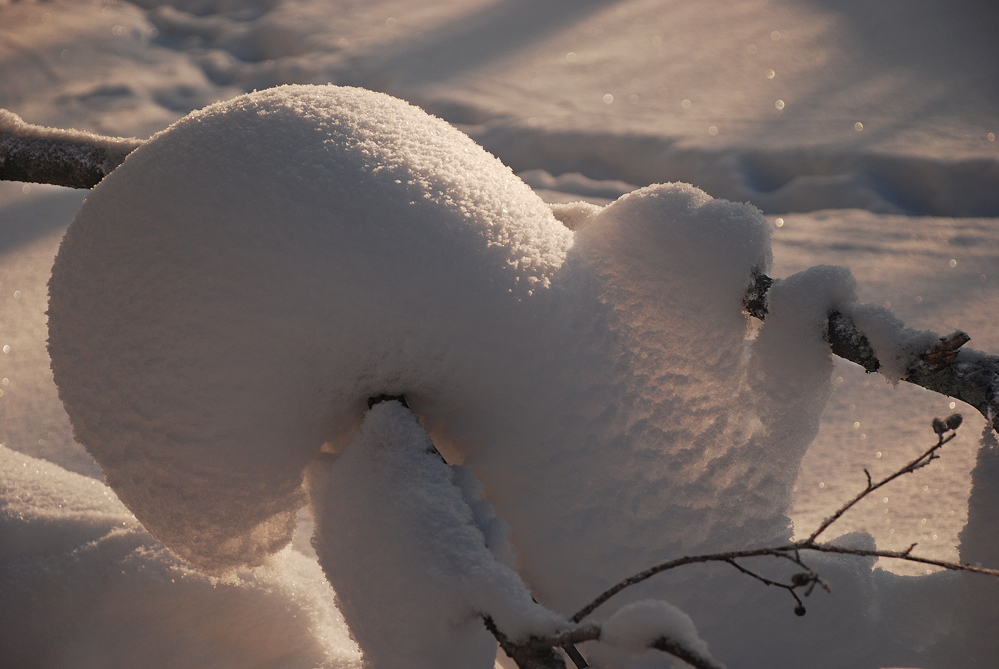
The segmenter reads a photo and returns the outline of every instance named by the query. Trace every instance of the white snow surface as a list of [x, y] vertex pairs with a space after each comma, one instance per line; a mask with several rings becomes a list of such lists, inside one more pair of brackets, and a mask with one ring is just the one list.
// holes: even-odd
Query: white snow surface
[[483, 357], [501, 356], [512, 307], [550, 283], [571, 242], [571, 234], [512, 172], [452, 127], [397, 99], [358, 89], [289, 86], [239, 98], [192, 115], [145, 144], [89, 196], [60, 247], [50, 284], [49, 346], [55, 378], [78, 438], [99, 460], [110, 484], [156, 536], [204, 569], [220, 573], [234, 566], [260, 564], [268, 553], [288, 543], [294, 530], [304, 467], [323, 443], [349, 440], [368, 395], [403, 393], [441, 405], [446, 416], [474, 399]]
[[310, 466], [308, 484], [316, 526], [314, 542], [321, 563], [338, 596], [338, 602], [353, 635], [365, 651], [365, 659], [374, 669], [405, 666], [437, 669], [488, 666], [495, 655], [496, 642], [481, 622], [486, 615], [513, 641], [555, 633], [571, 626], [566, 620], [535, 603], [517, 573], [494, 557], [468, 503], [455, 483], [455, 471], [445, 463], [412, 413], [397, 402], [383, 402], [371, 408], [346, 451], [335, 462], [319, 461]]
[[148, 534], [110, 489], [98, 481], [63, 469], [54, 464], [0, 447], [0, 596], [6, 604], [0, 612], [0, 646], [6, 666], [33, 667], [197, 666], [202, 667], [361, 667], [360, 654], [344, 628], [332, 591], [315, 562], [296, 552], [284, 551], [273, 569], [240, 572], [222, 584], [191, 568]]
[[[362, 85], [417, 103], [463, 129], [527, 178], [547, 202], [591, 201], [553, 208], [557, 219], [580, 232], [629, 184], [688, 180], [715, 196], [751, 202], [766, 211], [774, 232], [773, 276], [785, 277], [822, 263], [851, 267], [860, 299], [879, 307], [839, 303], [840, 309], [866, 312], [898, 370], [924, 331], [966, 330], [979, 350], [999, 351], [994, 321], [998, 256], [994, 218], [951, 218], [996, 215], [996, 151], [995, 8], [972, 0], [859, 3], [852, 0], [716, 0], [689, 5], [672, 2], [354, 0], [260, 2], [65, 0], [38, 3], [0, 1], [0, 105], [37, 124], [145, 137], [213, 101], [280, 84], [327, 83]], [[307, 569], [321, 623], [283, 625], [279, 598], [257, 608], [227, 608], [254, 579], [214, 587], [144, 533], [143, 545], [200, 584], [195, 597], [166, 580], [114, 580], [114, 597], [101, 598], [98, 582], [120, 573], [121, 553], [105, 549], [73, 562], [38, 553], [33, 513], [5, 516], [4, 546], [21, 556], [0, 562], [3, 583], [29, 583], [4, 588], [3, 657], [43, 658], [35, 666], [108, 666], [118, 656], [126, 666], [210, 665], [207, 656], [245, 667], [280, 650], [286, 666], [354, 666], [359, 661], [314, 562]], [[732, 666], [993, 667], [999, 596], [988, 580], [924, 574], [924, 567], [881, 561], [877, 566], [921, 577], [898, 577], [852, 557], [812, 563], [835, 588], [806, 600], [808, 616], [794, 617], [787, 596], [719, 567], [662, 575], [660, 584], [633, 596], [667, 598], [691, 615], [716, 656]], [[745, 462], [733, 448], [731, 477], [716, 480], [736, 518], [756, 514], [770, 519], [731, 530], [721, 510], [702, 515], [731, 538], [785, 536], [773, 514], [785, 507], [800, 537], [863, 486], [862, 468], [884, 475], [932, 442], [928, 419], [953, 412], [948, 399], [903, 383], [894, 387], [848, 363], [835, 361], [829, 401], [798, 473], [768, 477], [766, 461]], [[83, 194], [39, 185], [0, 184], [0, 344], [10, 347], [0, 357], [0, 440], [9, 447], [92, 477], [101, 471], [72, 435], [48, 367], [45, 286], [58, 243]], [[984, 420], [959, 402], [966, 426], [932, 466], [895, 482], [884, 496], [866, 500], [835, 524], [839, 532], [860, 531], [853, 542], [898, 550], [916, 542], [920, 555], [995, 565], [995, 440], [978, 442]], [[452, 470], [483, 530], [492, 514], [473, 490], [480, 480], [502, 518], [493, 518], [490, 548], [527, 578], [545, 561], [536, 555], [530, 574], [519, 549], [530, 532], [551, 519], [514, 523], [506, 557], [504, 522], [514, 514], [492, 497], [505, 472], [489, 477], [486, 448], [473, 448], [452, 420], [428, 425], [441, 452], [470, 468]], [[628, 542], [615, 554], [597, 526], [588, 545], [605, 550], [608, 567], [559, 611], [568, 614], [623, 574]], [[51, 484], [55, 465], [42, 463], [38, 482], [12, 476], [10, 500], [29, 490], [47, 515], [58, 514], [63, 490]], [[591, 505], [604, 526], [613, 526], [613, 508], [651, 518], [635, 544], [655, 535], [655, 504], [607, 493]], [[766, 398], [725, 415], [746, 429], [743, 446], [768, 430], [754, 416]], [[102, 531], [60, 521], [48, 545], [68, 547]], [[765, 329], [753, 344], [739, 401], [759, 382], [752, 369], [764, 359]], [[820, 378], [801, 375], [804, 407], [818, 405], [830, 391]], [[502, 375], [534, 379], [564, 363], [511, 365]], [[737, 492], [744, 475], [767, 494], [742, 507]], [[630, 474], [641, 482], [663, 474], [650, 455]], [[790, 441], [803, 444], [815, 426], [806, 419], [794, 422]], [[286, 393], [248, 375], [246, 384], [272, 400]], [[818, 350], [797, 351], [813, 373], [824, 367]], [[321, 450], [341, 452], [352, 436], [344, 433]], [[609, 293], [602, 278], [584, 292], [591, 297]], [[539, 405], [534, 424], [543, 424], [554, 399]], [[627, 481], [627, 469], [614, 460], [605, 469]], [[560, 303], [567, 314], [578, 312], [582, 297]], [[65, 622], [65, 603], [86, 613]], [[880, 305], [917, 331], [905, 331]], [[197, 612], [215, 616], [217, 624], [204, 625]], [[794, 469], [794, 451], [777, 468]], [[608, 616], [626, 597], [597, 611]], [[301, 531], [294, 546], [310, 554]], [[662, 377], [682, 387], [685, 375]], [[807, 317], [787, 326], [808, 329]], [[578, 474], [566, 457], [561, 470]], [[539, 486], [559, 484], [539, 474]]]

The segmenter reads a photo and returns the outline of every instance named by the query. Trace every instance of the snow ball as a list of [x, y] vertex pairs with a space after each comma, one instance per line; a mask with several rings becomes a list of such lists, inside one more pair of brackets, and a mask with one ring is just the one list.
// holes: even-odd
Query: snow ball
[[217, 574], [244, 564], [259, 564], [291, 540], [305, 466], [324, 443], [345, 445], [359, 422], [366, 397], [383, 393], [434, 397], [446, 407], [477, 397], [476, 360], [502, 343], [519, 302], [547, 289], [572, 243], [573, 233], [555, 220], [547, 206], [505, 166], [452, 126], [399, 99], [359, 89], [328, 86], [287, 86], [241, 96], [191, 114], [144, 144], [90, 194], [62, 243], [50, 281], [49, 344], [54, 378], [79, 441], [94, 455], [117, 494], [155, 536], [204, 570]]

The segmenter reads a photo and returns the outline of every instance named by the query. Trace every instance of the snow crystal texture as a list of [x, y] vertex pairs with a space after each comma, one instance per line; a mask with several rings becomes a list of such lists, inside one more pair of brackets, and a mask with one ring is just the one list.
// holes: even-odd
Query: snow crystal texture
[[373, 669], [408, 666], [430, 669], [488, 667], [495, 654], [496, 642], [483, 625], [482, 616], [491, 616], [499, 629], [516, 642], [566, 629], [570, 623], [535, 603], [517, 573], [494, 557], [472, 509], [455, 483], [455, 471], [444, 462], [411, 412], [395, 402], [377, 404], [367, 415], [350, 446], [336, 462], [319, 461], [310, 468], [309, 486], [316, 526], [314, 544], [353, 635], [365, 650], [365, 659]]
[[291, 539], [304, 467], [324, 442], [345, 441], [358, 422], [365, 398], [380, 392], [459, 397], [469, 395], [470, 355], [487, 348], [510, 307], [548, 284], [571, 242], [571, 234], [509, 169], [450, 126], [395, 98], [357, 89], [326, 87], [286, 87], [241, 97], [190, 115], [144, 145], [91, 194], [68, 232], [57, 257], [50, 286], [50, 347], [54, 374], [77, 437], [101, 463], [109, 483], [155, 536], [206, 570], [220, 572], [242, 564], [258, 564]]
[[[101, 464], [109, 484], [155, 537], [209, 574], [262, 563], [291, 539], [308, 464], [325, 452], [312, 494], [328, 576], [342, 591], [366, 653], [407, 634], [411, 614], [368, 634], [363, 591], [375, 598], [375, 583], [348, 578], [358, 567], [335, 557], [350, 550], [351, 528], [386, 522], [373, 473], [363, 496], [346, 473], [372, 438], [358, 431], [369, 396], [404, 394], [447, 461], [464, 465], [456, 490], [500, 564], [512, 561], [538, 601], [565, 616], [618, 579], [681, 553], [789, 539], [790, 490], [828, 394], [830, 365], [820, 317], [854, 295], [840, 270], [824, 270], [774, 286], [770, 317], [751, 352], [742, 301], [752, 273], [770, 267], [770, 227], [756, 208], [712, 198], [688, 184], [655, 185], [627, 194], [608, 206], [559, 208], [571, 231], [508, 169], [454, 128], [397, 99], [352, 88], [291, 86], [251, 94], [193, 113], [137, 150], [90, 195], [64, 239], [50, 282], [50, 350], [55, 380], [77, 436]], [[475, 655], [484, 636], [477, 620], [459, 645]], [[477, 506], [471, 474], [497, 514]], [[662, 593], [659, 580], [639, 587], [634, 596]], [[463, 601], [462, 617], [487, 605]], [[399, 559], [393, 579], [411, 568]]]

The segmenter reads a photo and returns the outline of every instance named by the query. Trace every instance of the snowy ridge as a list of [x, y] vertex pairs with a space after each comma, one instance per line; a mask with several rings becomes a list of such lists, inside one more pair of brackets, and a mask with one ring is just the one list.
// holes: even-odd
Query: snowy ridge
[[272, 666], [357, 668], [361, 666], [359, 651], [345, 630], [332, 593], [316, 563], [291, 550], [276, 558], [274, 567], [253, 572], [245, 570], [221, 584], [194, 570], [150, 536], [106, 486], [94, 479], [69, 472], [53, 464], [0, 447], [0, 597], [11, 605], [0, 608], [0, 649], [7, 667], [190, 666], [222, 669], [235, 666], [261, 669]]
[[734, 147], [722, 150], [691, 146], [680, 137], [630, 134], [608, 135], [584, 131], [538, 130], [516, 123], [497, 123], [461, 128], [516, 171], [543, 170], [560, 178], [527, 177], [532, 186], [587, 196], [613, 197], [618, 184], [588, 185], [565, 173], [582, 173], [591, 179], [642, 185], [675, 181], [696, 184], [714, 197], [754, 204], [769, 215], [830, 209], [865, 209], [875, 213], [919, 216], [980, 217], [999, 216], [999, 159], [979, 157], [962, 159], [847, 151], [835, 146], [791, 147], [780, 149]]

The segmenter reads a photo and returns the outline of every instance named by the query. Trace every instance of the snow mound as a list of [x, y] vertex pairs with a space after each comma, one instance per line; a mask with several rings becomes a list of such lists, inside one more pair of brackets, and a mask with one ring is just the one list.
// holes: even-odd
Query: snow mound
[[90, 195], [63, 241], [50, 282], [50, 348], [55, 379], [79, 440], [99, 461], [111, 486], [151, 532], [200, 568], [217, 573], [245, 564], [258, 564], [290, 540], [305, 466], [324, 442], [345, 443], [359, 420], [365, 398], [382, 392], [457, 398], [469, 395], [470, 359], [493, 346], [489, 340], [517, 302], [548, 286], [573, 236], [511, 171], [451, 126], [398, 99], [354, 88], [292, 86], [247, 95], [191, 115], [146, 143]]
[[56, 465], [0, 447], [0, 596], [5, 604], [0, 611], [0, 648], [7, 666], [141, 666], [155, 669], [180, 666], [217, 667], [322, 667], [342, 669], [360, 667], [360, 656], [334, 604], [335, 597], [317, 565], [300, 554], [287, 550], [278, 569], [241, 572], [227, 583], [218, 583], [188, 567], [148, 534], [107, 487], [93, 479], [63, 470]]
[[350, 446], [336, 462], [317, 462], [310, 468], [309, 485], [317, 531], [313, 541], [326, 574], [336, 590], [342, 612], [372, 667], [425, 667], [429, 669], [488, 667], [496, 651], [496, 642], [483, 625], [482, 616], [491, 616], [500, 630], [517, 642], [569, 627], [569, 622], [536, 604], [516, 572], [495, 558], [461, 489], [455, 484], [456, 472], [443, 461], [411, 412], [395, 401], [375, 405], [366, 416]]
[[693, 621], [687, 614], [669, 603], [658, 600], [642, 600], [621, 608], [602, 625], [601, 642], [630, 654], [639, 654], [647, 652], [653, 642], [664, 638], [707, 660], [713, 660], [706, 643], [699, 637]]
[[[820, 317], [853, 295], [842, 270], [817, 270], [773, 287], [772, 315], [754, 344], [741, 303], [754, 271], [769, 269], [771, 228], [752, 206], [717, 200], [687, 184], [661, 184], [633, 191], [607, 206], [558, 208], [580, 225], [573, 233], [512, 172], [454, 128], [399, 100], [358, 89], [294, 85], [247, 95], [190, 115], [137, 150], [91, 194], [64, 239], [50, 281], [50, 349], [54, 377], [78, 439], [95, 455], [114, 491], [153, 535], [208, 574], [262, 563], [291, 539], [309, 462], [347, 458], [370, 396], [403, 394], [448, 462], [460, 463], [476, 478], [493, 509], [480, 509], [466, 480], [464, 513], [477, 514], [500, 564], [509, 563], [504, 520], [519, 572], [539, 602], [565, 615], [617, 580], [677, 554], [789, 539], [790, 491], [828, 395], [830, 364]], [[332, 523], [321, 544], [351, 550], [340, 529], [386, 522], [373, 504], [330, 506], [339, 494], [333, 485], [312, 486], [312, 501]], [[381, 628], [385, 639], [406, 634], [404, 622]], [[664, 587], [651, 582], [638, 589], [647, 597]], [[335, 460], [328, 474], [348, 487]]]

